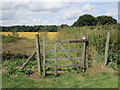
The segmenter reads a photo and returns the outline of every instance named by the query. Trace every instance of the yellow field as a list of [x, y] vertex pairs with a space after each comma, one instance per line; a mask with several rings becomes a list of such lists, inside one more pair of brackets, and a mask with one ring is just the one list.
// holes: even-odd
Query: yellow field
[[[38, 32], [18, 32], [19, 36], [22, 37], [29, 38], [30, 39], [34, 39], [35, 38], [35, 34], [38, 34]], [[57, 32], [39, 32], [40, 35], [45, 35], [46, 34], [49, 40], [52, 40], [56, 38], [58, 34]], [[5, 35], [11, 34], [11, 32], [1, 32], [0, 34]]]

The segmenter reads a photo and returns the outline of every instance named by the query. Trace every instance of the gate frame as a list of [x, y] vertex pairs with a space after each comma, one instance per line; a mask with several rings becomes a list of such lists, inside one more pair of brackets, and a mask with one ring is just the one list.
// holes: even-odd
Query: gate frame
[[[81, 58], [81, 65], [80, 65], [82, 73], [83, 72], [85, 72], [88, 66], [87, 67], [88, 63], [87, 65], [87, 60], [86, 55], [87, 57], [86, 52], [87, 48], [88, 44], [87, 45], [88, 41], [88, 36], [87, 38], [85, 37], [82, 38], [82, 40], [76, 40], [62, 41], [47, 41], [45, 37], [43, 37], [43, 75], [45, 78], [46, 74], [46, 66], [47, 68], [46, 61], [48, 60], [52, 60], [53, 59], [54, 60], [54, 64], [56, 65], [50, 67], [54, 67], [55, 67], [54, 74], [56, 77], [57, 75], [57, 66], [58, 68], [57, 64], [56, 60], [57, 62], [57, 57], [56, 53], [60, 51], [57, 50], [57, 45], [58, 43], [61, 44], [61, 48], [65, 54], [65, 55], [69, 58], [67, 59], [72, 61], [73, 60], [72, 57], [69, 56], [65, 51], [66, 51], [62, 45], [64, 43], [83, 43], [83, 47], [82, 52], [83, 50]], [[54, 58], [51, 59], [51, 58], [46, 59], [46, 51], [47, 53], [46, 46], [46, 42], [47, 44], [50, 43], [54, 43]], [[78, 72], [80, 72], [77, 64], [76, 66], [74, 62], [72, 62], [74, 68], [75, 67], [76, 68]], [[66, 58], [62, 58], [60, 59], [64, 59]], [[68, 67], [68, 65], [65, 66]], [[77, 58], [79, 57], [74, 57]], [[47, 66], [49, 67], [51, 66]]]

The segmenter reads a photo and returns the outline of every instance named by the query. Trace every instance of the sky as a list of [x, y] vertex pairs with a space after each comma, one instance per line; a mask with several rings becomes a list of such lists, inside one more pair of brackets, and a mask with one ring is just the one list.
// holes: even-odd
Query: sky
[[102, 15], [106, 15], [111, 16], [116, 19], [118, 20], [118, 2], [60, 2], [62, 1], [56, 2], [57, 1], [51, 2], [47, 2], [49, 1], [43, 2], [38, 2], [32, 1], [34, 2], [0, 2], [1, 5], [0, 6], [0, 25], [4, 26], [19, 25], [57, 25], [66, 24], [71, 25], [77, 20], [79, 16], [86, 14], [90, 14], [96, 17]]

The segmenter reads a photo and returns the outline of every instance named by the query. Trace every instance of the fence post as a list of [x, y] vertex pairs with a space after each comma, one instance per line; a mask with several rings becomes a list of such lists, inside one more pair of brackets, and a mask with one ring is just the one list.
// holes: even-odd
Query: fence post
[[104, 59], [105, 61], [104, 65], [107, 65], [108, 57], [109, 44], [110, 36], [110, 32], [107, 32], [106, 42], [105, 49], [105, 55]]
[[57, 76], [57, 61], [56, 63], [57, 57], [57, 42], [55, 40], [54, 47], [55, 50], [54, 57], [55, 68], [55, 72], [54, 75]]
[[[82, 55], [81, 64], [82, 62], [81, 67], [83, 72], [85, 72], [86, 64], [86, 42], [83, 42], [83, 48]], [[87, 38], [85, 37], [81, 38], [84, 40]]]
[[86, 43], [86, 70], [88, 67], [88, 61], [89, 49], [88, 45], [89, 43], [89, 35], [87, 35], [86, 38], [87, 42]]
[[40, 47], [39, 34], [37, 34], [35, 35], [36, 39], [36, 46], [37, 58], [38, 67], [38, 71], [39, 75], [42, 75], [42, 71], [41, 68], [42, 70], [41, 65], [41, 58], [40, 51]]
[[45, 78], [46, 74], [46, 37], [44, 37], [43, 40], [43, 75]]

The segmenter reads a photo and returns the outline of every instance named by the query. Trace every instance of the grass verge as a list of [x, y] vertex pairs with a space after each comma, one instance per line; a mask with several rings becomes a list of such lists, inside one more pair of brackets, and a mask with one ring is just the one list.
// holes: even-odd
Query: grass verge
[[[37, 77], [36, 79], [31, 78], [31, 76], [28, 76], [23, 75], [13, 76], [9, 76], [7, 73], [3, 72], [3, 88], [118, 88], [118, 74], [114, 72], [115, 73], [111, 72], [103, 72], [98, 74], [94, 74], [92, 75], [87, 73], [83, 74], [77, 73], [69, 73], [61, 75], [62, 76], [55, 77], [52, 75], [51, 77], [50, 75], [44, 78], [42, 76], [41, 78], [37, 76]], [[33, 77], [35, 78], [36, 76], [32, 76]]]

